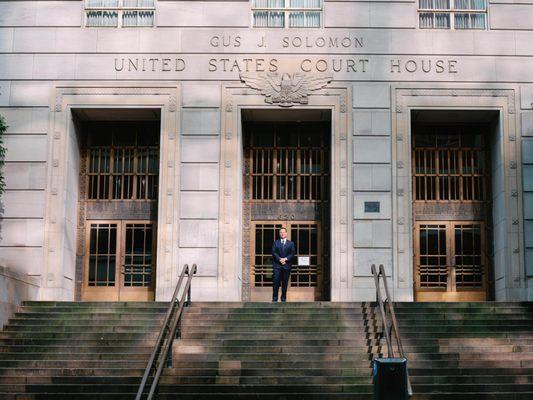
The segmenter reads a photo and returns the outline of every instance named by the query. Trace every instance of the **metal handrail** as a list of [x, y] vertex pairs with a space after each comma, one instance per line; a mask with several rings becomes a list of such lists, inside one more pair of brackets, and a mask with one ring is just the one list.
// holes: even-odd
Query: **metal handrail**
[[[189, 266], [185, 264], [181, 273], [167, 311], [166, 316], [155, 345], [147, 365], [140, 385], [135, 400], [141, 400], [143, 394], [151, 372], [155, 367], [155, 374], [151, 384], [147, 400], [152, 399], [158, 384], [159, 379], [166, 362], [169, 350], [175, 337], [177, 327], [185, 304], [190, 305], [191, 299], [191, 284], [192, 278], [198, 269], [195, 263], [189, 271]], [[186, 283], [180, 299], [178, 297], [185, 275], [188, 275]], [[184, 300], [187, 296], [187, 301]]]
[[[386, 339], [388, 351], [388, 357], [394, 358], [394, 350], [391, 338], [394, 335], [400, 358], [406, 358], [404, 352], [393, 304], [392, 298], [389, 291], [387, 279], [384, 267], [381, 263], [379, 266], [379, 270], [377, 270], [375, 264], [372, 264], [371, 271], [373, 275], [376, 288], [376, 294], [382, 320], [383, 330]], [[409, 397], [413, 394], [408, 372], [407, 370], [407, 386]], [[386, 296], [385, 300], [383, 300], [380, 283], [380, 278], [382, 278]], [[391, 324], [390, 329], [385, 306], [385, 302], [391, 317]]]

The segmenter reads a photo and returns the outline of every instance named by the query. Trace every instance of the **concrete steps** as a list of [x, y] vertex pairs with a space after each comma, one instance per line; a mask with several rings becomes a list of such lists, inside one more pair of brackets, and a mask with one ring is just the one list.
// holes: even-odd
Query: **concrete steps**
[[90, 392], [94, 398], [124, 398], [125, 393], [130, 393], [129, 398], [135, 393], [154, 345], [168, 304], [151, 302], [141, 303], [113, 302], [26, 302], [10, 321], [0, 334], [0, 399], [35, 399], [84, 398]]
[[[404, 340], [404, 349], [409, 360], [409, 371], [416, 399], [459, 399], [463, 398], [512, 399], [533, 398], [533, 371], [531, 361], [533, 357], [533, 310], [532, 303], [451, 303], [445, 304], [423, 303], [400, 303], [396, 305], [399, 328]], [[431, 336], [427, 332], [434, 332]]]
[[[163, 372], [157, 399], [247, 399], [268, 400], [335, 399], [372, 400], [372, 359], [387, 351], [381, 335], [381, 321], [372, 303], [218, 303], [198, 302], [186, 309], [181, 328], [181, 338], [173, 343], [172, 366]], [[134, 397], [166, 311], [166, 303], [27, 302], [0, 334], [0, 398], [8, 400], [49, 399], [79, 399], [126, 400]], [[486, 303], [397, 303], [396, 308], [416, 400], [455, 400], [464, 399], [533, 400], [533, 303]]]

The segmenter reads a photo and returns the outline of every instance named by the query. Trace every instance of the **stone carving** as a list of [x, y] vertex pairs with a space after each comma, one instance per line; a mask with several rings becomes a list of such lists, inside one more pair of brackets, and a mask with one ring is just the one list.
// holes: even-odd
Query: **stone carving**
[[177, 99], [175, 94], [171, 94], [169, 97], [169, 112], [175, 112], [177, 107]]
[[63, 109], [63, 96], [80, 96], [84, 95], [103, 96], [140, 96], [144, 95], [161, 96], [168, 96], [168, 107], [169, 112], [175, 112], [177, 108], [177, 99], [175, 87], [57, 87], [56, 90], [55, 104], [54, 108], [56, 112], [61, 112]]
[[290, 74], [286, 73], [281, 74], [277, 73], [268, 73], [263, 75], [241, 74], [240, 77], [241, 81], [245, 83], [250, 88], [258, 90], [265, 96], [265, 102], [271, 104], [277, 104], [283, 107], [289, 107], [295, 104], [307, 104], [309, 93], [322, 88], [332, 81], [333, 75], [319, 75], [299, 73]]
[[404, 102], [404, 97], [415, 96], [430, 96], [453, 97], [461, 96], [468, 97], [503, 97], [507, 99], [508, 113], [513, 115], [515, 112], [515, 91], [511, 89], [446, 89], [442, 88], [428, 89], [407, 89], [399, 88], [397, 90], [396, 103], [396, 113], [402, 113]]
[[57, 93], [56, 96], [55, 103], [55, 107], [54, 111], [57, 112], [61, 112], [62, 108], [62, 93]]
[[346, 113], [347, 109], [346, 98], [346, 96], [342, 95], [339, 98], [340, 113]]
[[473, 203], [444, 203], [420, 202], [418, 201], [413, 204], [415, 219], [420, 221], [427, 220], [446, 220], [444, 219], [467, 220], [484, 219], [488, 213], [485, 205]]

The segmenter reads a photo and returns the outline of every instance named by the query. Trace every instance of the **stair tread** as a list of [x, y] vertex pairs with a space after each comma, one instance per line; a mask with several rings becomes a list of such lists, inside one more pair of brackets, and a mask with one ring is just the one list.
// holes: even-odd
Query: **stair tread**
[[[381, 320], [374, 303], [282, 303], [195, 302], [185, 310], [180, 337], [173, 345], [173, 367], [166, 368], [162, 376], [159, 399], [169, 399], [176, 395], [184, 399], [206, 398], [223, 399], [368, 399], [372, 398], [372, 359], [387, 350], [385, 341], [381, 336]], [[59, 400], [72, 398], [129, 399], [135, 393], [168, 306], [165, 302], [86, 302], [25, 302], [0, 335], [0, 391], [9, 400], [11, 395], [20, 391], [25, 396]], [[495, 395], [500, 400], [523, 400], [533, 393], [533, 302], [432, 303], [403, 303], [394, 303], [415, 395], [412, 400], [458, 400], [467, 393], [473, 400]]]

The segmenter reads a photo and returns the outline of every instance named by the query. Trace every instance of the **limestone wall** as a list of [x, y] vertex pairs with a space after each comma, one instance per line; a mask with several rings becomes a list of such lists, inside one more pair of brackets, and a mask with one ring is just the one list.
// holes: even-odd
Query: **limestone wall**
[[[522, 276], [516, 284], [533, 298], [533, 49], [533, 3], [528, 0], [493, 0], [488, 7], [488, 31], [419, 30], [416, 1], [325, 1], [323, 29], [251, 29], [250, 1], [157, 1], [155, 28], [84, 28], [83, 1], [0, 1], [0, 112], [10, 125], [4, 141], [8, 149], [5, 170], [7, 190], [1, 201], [0, 263], [22, 274], [45, 275], [44, 258], [62, 250], [55, 248], [45, 236], [52, 217], [46, 213], [46, 203], [52, 189], [48, 183], [56, 161], [76, 159], [68, 145], [59, 155], [51, 151], [58, 119], [68, 125], [69, 113], [55, 112], [58, 85], [94, 87], [95, 97], [99, 87], [126, 84], [142, 86], [161, 84], [177, 87], [179, 124], [176, 130], [179, 151], [175, 171], [177, 185], [163, 195], [172, 197], [177, 215], [169, 219], [178, 236], [163, 246], [165, 254], [177, 253], [172, 267], [199, 261], [201, 266], [196, 284], [203, 299], [236, 299], [234, 293], [227, 294], [220, 272], [219, 224], [223, 217], [220, 211], [220, 173], [226, 166], [220, 164], [220, 152], [227, 133], [221, 123], [223, 112], [221, 95], [224, 84], [237, 83], [241, 72], [262, 73], [266, 71], [333, 74], [334, 84], [351, 88], [351, 131], [348, 135], [350, 187], [345, 188], [351, 197], [352, 220], [347, 222], [352, 230], [353, 241], [348, 249], [353, 290], [359, 300], [374, 297], [368, 265], [382, 262], [392, 275], [397, 268], [392, 259], [397, 244], [393, 236], [394, 202], [398, 195], [392, 187], [393, 157], [392, 123], [394, 86], [407, 82], [423, 82], [425, 87], [506, 89], [513, 91], [517, 132], [513, 132], [521, 149], [520, 159], [501, 158], [502, 165], [517, 164], [516, 177], [510, 175], [501, 189], [502, 199], [519, 198], [516, 215], [506, 214], [505, 222], [515, 220], [520, 236], [515, 245], [495, 243], [503, 249], [501, 266], [519, 257]], [[85, 106], [119, 103], [135, 108], [136, 103], [118, 96], [98, 102], [88, 95]], [[75, 237], [63, 244], [68, 263], [72, 264]], [[364, 201], [379, 201], [380, 213], [365, 213]], [[71, 267], [53, 279], [63, 279], [69, 288], [73, 279]], [[76, 216], [72, 207], [64, 213], [73, 226]], [[514, 230], [502, 225], [503, 236]]]

